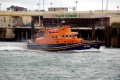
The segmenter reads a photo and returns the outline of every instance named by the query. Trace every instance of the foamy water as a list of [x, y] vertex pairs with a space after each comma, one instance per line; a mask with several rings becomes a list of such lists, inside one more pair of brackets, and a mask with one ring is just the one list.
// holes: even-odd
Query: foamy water
[[24, 42], [25, 43], [15, 42], [0, 42], [0, 50], [22, 50], [27, 49], [26, 43]]
[[98, 50], [92, 49], [88, 50], [84, 50], [80, 51], [79, 50], [71, 51], [65, 51], [53, 52], [43, 51], [27, 50], [26, 45], [26, 43], [8, 42], [0, 42], [0, 80], [119, 80], [120, 78], [120, 49], [118, 48], [106, 48], [103, 46]]

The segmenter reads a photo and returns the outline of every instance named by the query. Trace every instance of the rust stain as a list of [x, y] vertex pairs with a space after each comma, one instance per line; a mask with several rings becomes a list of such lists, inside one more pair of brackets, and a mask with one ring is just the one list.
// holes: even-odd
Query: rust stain
[[52, 17], [54, 17], [54, 14], [52, 14]]
[[80, 14], [77, 16], [80, 17]]

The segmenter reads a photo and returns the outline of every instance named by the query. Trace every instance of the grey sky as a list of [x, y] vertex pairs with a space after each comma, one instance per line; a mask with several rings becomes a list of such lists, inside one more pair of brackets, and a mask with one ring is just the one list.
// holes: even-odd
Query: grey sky
[[[32, 10], [38, 9], [38, 5], [37, 5], [39, 1], [39, 0], [0, 0], [0, 4], [2, 4], [1, 7], [2, 10], [6, 10], [6, 8], [11, 6], [11, 5], [24, 7], [29, 9]], [[102, 0], [77, 0], [78, 1], [77, 8], [78, 11], [83, 11], [96, 10], [100, 10], [102, 7]], [[52, 5], [50, 5], [51, 1], [53, 3], [52, 6], [55, 7], [62, 7], [60, 6], [65, 7], [69, 7], [67, 8], [74, 6], [76, 6], [75, 1], [75, 0], [44, 0], [44, 6], [45, 10], [48, 10], [46, 9]], [[108, 8], [110, 10], [118, 10], [117, 7], [119, 4], [120, 6], [120, 0], [108, 0]], [[40, 5], [40, 9], [43, 9], [43, 0], [40, 0]], [[106, 9], [106, 2], [107, 0], [103, 0], [104, 2], [104, 9]]]

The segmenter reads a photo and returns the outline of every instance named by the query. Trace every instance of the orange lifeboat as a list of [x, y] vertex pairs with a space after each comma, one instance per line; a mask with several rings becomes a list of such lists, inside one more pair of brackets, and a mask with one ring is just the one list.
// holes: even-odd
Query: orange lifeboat
[[36, 41], [37, 44], [60, 44], [73, 43], [79, 43], [83, 41], [83, 39], [81, 38], [77, 38], [77, 34], [79, 33], [75, 32], [72, 32], [69, 27], [70, 26], [63, 26], [57, 29], [54, 29], [50, 28], [49, 30], [46, 30], [43, 38], [37, 38]]
[[78, 33], [76, 32], [72, 32], [69, 26], [64, 26], [56, 28], [52, 29], [54, 28], [46, 29], [46, 28], [39, 30], [37, 34], [36, 35], [37, 37], [39, 33], [40, 35], [40, 32], [44, 32], [44, 36], [36, 38], [35, 43], [31, 44], [26, 45], [28, 46], [28, 49], [42, 50], [49, 51], [54, 51], [69, 50], [81, 50], [93, 48], [99, 49], [101, 44], [101, 42], [93, 42], [89, 41], [85, 42], [82, 38], [79, 38], [77, 37]]

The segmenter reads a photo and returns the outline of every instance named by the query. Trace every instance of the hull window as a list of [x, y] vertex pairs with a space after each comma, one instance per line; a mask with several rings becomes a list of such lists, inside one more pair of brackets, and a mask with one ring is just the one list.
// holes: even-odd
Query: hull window
[[57, 36], [52, 36], [52, 38], [57, 38]]
[[72, 37], [72, 35], [69, 35], [69, 37]]
[[57, 36], [54, 37], [57, 38]]
[[62, 37], [65, 37], [65, 35], [62, 35]]
[[68, 37], [68, 35], [65, 36]]

